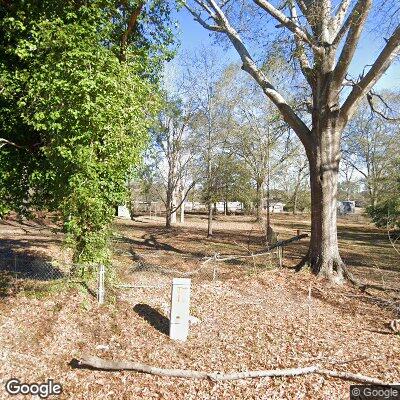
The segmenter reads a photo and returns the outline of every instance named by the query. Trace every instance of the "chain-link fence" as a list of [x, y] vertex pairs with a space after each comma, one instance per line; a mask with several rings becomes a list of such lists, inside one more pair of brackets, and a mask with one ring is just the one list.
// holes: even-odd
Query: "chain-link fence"
[[190, 278], [196, 282], [213, 282], [227, 280], [234, 274], [248, 274], [279, 266], [280, 262], [279, 254], [275, 251], [265, 255], [261, 258], [256, 256], [236, 256], [229, 259], [224, 259], [218, 254], [202, 258], [195, 258], [182, 256], [182, 262], [179, 266], [160, 264], [159, 254], [154, 254], [154, 258], [148, 254], [145, 258], [137, 254], [132, 254], [128, 252], [116, 252], [124, 256], [125, 260], [131, 260], [122, 267], [118, 267], [117, 263], [108, 268], [98, 264], [84, 265], [65, 263], [35, 257], [30, 255], [16, 254], [0, 256], [0, 294], [13, 292], [7, 289], [14, 287], [24, 287], [27, 283], [31, 290], [53, 282], [77, 283], [84, 287], [91, 296], [97, 299], [100, 304], [104, 302], [110, 291], [133, 287], [169, 286], [172, 278]]
[[69, 278], [71, 271], [71, 269], [66, 266], [60, 266], [53, 262], [20, 255], [14, 255], [10, 257], [0, 257], [0, 272], [8, 275], [16, 279], [23, 279], [41, 281], [51, 281], [53, 280]]
[[[31, 291], [41, 291], [46, 286], [56, 283], [75, 283], [80, 285], [86, 289], [89, 294], [96, 298], [98, 297], [99, 273], [101, 268], [104, 272], [104, 267], [97, 264], [87, 265], [83, 265], [68, 263], [61, 263], [54, 260], [47, 260], [29, 255], [18, 254], [0, 256], [0, 297], [8, 296], [16, 292], [27, 288]], [[104, 273], [103, 271], [101, 286], [104, 287]], [[104, 298], [104, 295], [100, 299]]]

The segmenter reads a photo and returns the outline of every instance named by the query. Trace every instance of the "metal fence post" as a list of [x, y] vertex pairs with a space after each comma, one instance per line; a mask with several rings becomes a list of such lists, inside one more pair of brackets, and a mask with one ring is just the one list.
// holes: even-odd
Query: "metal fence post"
[[105, 268], [104, 265], [99, 265], [98, 274], [98, 285], [97, 296], [98, 304], [100, 305], [104, 303], [105, 290], [104, 285], [105, 272]]

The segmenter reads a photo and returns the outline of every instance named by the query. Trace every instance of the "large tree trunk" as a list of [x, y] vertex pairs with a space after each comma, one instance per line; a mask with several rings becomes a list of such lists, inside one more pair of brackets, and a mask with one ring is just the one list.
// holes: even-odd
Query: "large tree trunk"
[[166, 219], [166, 228], [169, 228], [167, 229], [171, 228], [171, 214], [167, 212]]
[[312, 215], [311, 216], [311, 238], [309, 252], [307, 257], [314, 274], [323, 276], [333, 281], [339, 282], [343, 280], [343, 264], [340, 256], [338, 247], [336, 219], [337, 219], [337, 192], [340, 155], [339, 141], [340, 137], [334, 126], [326, 128], [315, 135], [319, 143], [308, 155], [310, 170], [311, 202]]

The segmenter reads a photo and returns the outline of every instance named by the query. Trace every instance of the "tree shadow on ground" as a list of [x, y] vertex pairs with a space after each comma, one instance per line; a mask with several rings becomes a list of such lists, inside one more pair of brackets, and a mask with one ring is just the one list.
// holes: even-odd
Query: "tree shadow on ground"
[[183, 255], [191, 255], [195, 257], [203, 257], [206, 255], [201, 252], [195, 252], [185, 251], [164, 242], [160, 242], [154, 235], [149, 235], [151, 236], [147, 238], [143, 236], [143, 240], [138, 240], [134, 239], [124, 236], [120, 238], [117, 242], [119, 243], [132, 245], [131, 250], [132, 254], [135, 255], [135, 246], [138, 248], [144, 247], [148, 249], [155, 250], [168, 251]]
[[52, 264], [50, 259], [42, 255], [38, 252], [33, 252], [29, 250], [29, 245], [28, 241], [22, 240], [0, 239], [0, 297], [7, 297], [16, 293], [23, 287], [22, 283], [26, 280], [46, 282], [64, 278], [64, 272]]
[[146, 304], [140, 304], [142, 303], [134, 305], [134, 311], [141, 317], [145, 320], [153, 327], [163, 334], [168, 335], [169, 333], [169, 319], [167, 318], [158, 311], [152, 307]]

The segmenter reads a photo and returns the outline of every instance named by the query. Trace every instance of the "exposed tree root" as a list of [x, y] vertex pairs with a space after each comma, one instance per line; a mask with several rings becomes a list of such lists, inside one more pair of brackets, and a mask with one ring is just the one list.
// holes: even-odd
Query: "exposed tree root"
[[102, 359], [94, 356], [85, 356], [77, 361], [77, 366], [81, 368], [88, 368], [113, 371], [130, 370], [160, 376], [176, 377], [190, 379], [208, 379], [214, 381], [228, 381], [242, 379], [268, 377], [290, 377], [309, 374], [319, 374], [366, 384], [387, 385], [391, 384], [372, 377], [357, 374], [329, 370], [321, 368], [317, 365], [306, 367], [287, 369], [265, 370], [238, 372], [231, 373], [205, 372], [192, 370], [176, 369], [168, 369], [150, 366], [145, 364], [126, 361], [115, 361]]
[[[340, 258], [337, 260], [333, 260], [333, 269], [336, 274], [337, 279], [332, 279], [328, 275], [327, 278], [333, 281], [341, 281], [341, 275], [346, 279], [352, 284], [360, 290], [365, 291], [368, 289], [373, 289], [383, 291], [389, 291], [393, 292], [400, 293], [400, 288], [395, 288], [382, 285], [374, 284], [364, 283], [357, 279], [348, 269], [344, 262]], [[308, 252], [294, 268], [296, 272], [299, 272], [304, 266], [308, 266], [315, 271], [316, 270], [321, 268], [313, 268], [313, 264], [316, 264], [310, 258], [310, 249]], [[317, 276], [321, 273], [316, 273]]]
[[310, 252], [309, 249], [307, 253], [301, 260], [294, 268], [296, 272], [300, 272], [303, 267], [309, 264], [310, 256]]
[[345, 266], [341, 259], [339, 255], [325, 262], [319, 257], [313, 257], [312, 258], [310, 248], [306, 255], [302, 259], [294, 268], [298, 272], [305, 266], [309, 266], [313, 273], [317, 276], [325, 277], [332, 282], [339, 284], [343, 283], [344, 273], [344, 268]]
[[360, 281], [349, 271], [347, 267], [343, 264], [342, 267], [345, 278], [348, 280], [355, 286], [363, 291], [367, 290], [368, 289], [373, 289], [383, 291], [390, 291], [400, 293], [400, 289], [391, 287], [389, 287], [382, 285], [364, 283]]

